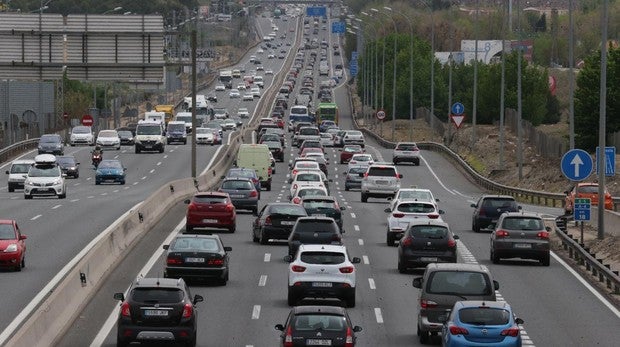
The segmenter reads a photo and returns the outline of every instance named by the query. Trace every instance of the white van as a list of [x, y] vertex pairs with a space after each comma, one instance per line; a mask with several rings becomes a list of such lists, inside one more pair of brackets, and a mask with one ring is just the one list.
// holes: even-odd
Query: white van
[[134, 140], [135, 153], [140, 153], [143, 151], [158, 151], [159, 153], [163, 153], [165, 148], [166, 142], [165, 131], [163, 122], [140, 120], [136, 127], [136, 134]]
[[10, 168], [5, 172], [8, 176], [8, 192], [14, 192], [15, 189], [20, 189], [24, 188], [24, 184], [25, 178], [30, 168], [35, 162], [34, 160], [26, 159], [20, 159], [12, 162]]
[[180, 121], [185, 122], [186, 131], [187, 133], [191, 133], [193, 128], [192, 119], [192, 113], [190, 112], [177, 112], [177, 113], [174, 120], [176, 121]]
[[156, 122], [165, 123], [165, 112], [150, 111], [146, 111], [144, 116], [144, 120], [147, 121], [152, 122]]

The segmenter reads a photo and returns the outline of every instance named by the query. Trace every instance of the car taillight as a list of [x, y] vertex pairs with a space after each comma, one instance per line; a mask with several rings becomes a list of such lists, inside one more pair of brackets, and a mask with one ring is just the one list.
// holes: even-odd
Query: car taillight
[[505, 230], [501, 230], [501, 229], [495, 232], [496, 237], [499, 238], [509, 237], [509, 232]]
[[295, 185], [294, 183], [293, 188], [295, 191], [298, 187], [298, 185], [296, 184]]
[[254, 190], [250, 192], [249, 197], [256, 197], [258, 196], [258, 192], [255, 190]]
[[268, 169], [268, 175], [271, 176], [272, 174], [272, 169], [270, 166]]
[[301, 200], [300, 199], [299, 197], [296, 197], [291, 201], [295, 204], [299, 204]]
[[188, 210], [190, 211], [194, 211], [198, 210], [198, 208], [196, 204], [192, 203], [191, 202], [188, 206]]
[[227, 204], [226, 207], [226, 212], [230, 212], [234, 211], [234, 205], [231, 204]]
[[514, 337], [518, 336], [520, 332], [518, 328], [508, 328], [510, 329], [506, 329], [501, 332], [500, 335], [505, 336], [510, 336]]
[[437, 219], [439, 218], [439, 214], [430, 214], [426, 216], [430, 219]]
[[182, 315], [183, 318], [191, 318], [193, 312], [193, 308], [192, 304], [188, 303], [187, 302], [184, 306], [183, 312]]
[[298, 265], [293, 265], [291, 268], [292, 271], [295, 272], [304, 272], [306, 269], [306, 267]]
[[393, 213], [392, 216], [396, 218], [401, 218], [405, 216], [405, 214], [403, 213]]
[[354, 267], [352, 266], [349, 266], [345, 267], [339, 268], [339, 271], [342, 273], [347, 273], [345, 274], [353, 273], [354, 271]]
[[265, 218], [264, 225], [268, 226], [266, 225], [272, 225], [272, 220], [271, 216], [268, 216]]
[[364, 173], [364, 178], [367, 178], [368, 176], [368, 172]]
[[549, 233], [546, 231], [542, 231], [537, 233], [537, 238], [542, 239], [549, 239]]
[[220, 266], [224, 264], [224, 260], [222, 259], [211, 259], [206, 263], [209, 265], [216, 265]]
[[413, 241], [413, 238], [412, 237], [408, 237], [406, 238], [402, 241], [402, 245], [404, 246], [408, 246], [412, 245]]
[[345, 343], [345, 347], [354, 347], [353, 333], [351, 328], [349, 327], [347, 327]]
[[289, 326], [286, 331], [286, 333], [284, 341], [284, 347], [293, 347], [292, 333], [292, 329], [291, 326]]
[[486, 214], [485, 210], [481, 208], [479, 211], [479, 216], [486, 216]]
[[125, 317], [129, 317], [131, 316], [131, 312], [129, 303], [125, 301], [121, 305], [121, 316]]
[[433, 301], [429, 300], [420, 299], [420, 307], [424, 309], [437, 307], [437, 303]]
[[296, 175], [298, 171], [299, 170], [294, 169], [292, 172], [292, 176]]
[[183, 260], [179, 257], [168, 257], [167, 260], [167, 264], [170, 265], [175, 265], [182, 264], [183, 262]]
[[452, 239], [448, 240], [448, 246], [449, 248], [453, 248], [456, 247], [456, 240]]
[[468, 335], [468, 330], [462, 327], [454, 326], [450, 326], [449, 330], [452, 335]]

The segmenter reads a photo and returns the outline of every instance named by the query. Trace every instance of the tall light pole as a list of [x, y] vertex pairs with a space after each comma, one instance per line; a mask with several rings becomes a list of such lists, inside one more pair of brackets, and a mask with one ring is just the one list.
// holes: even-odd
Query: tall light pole
[[597, 161], [598, 167], [598, 229], [597, 238], [601, 240], [604, 238], [605, 194], [605, 183], [606, 165], [605, 161], [606, 127], [606, 98], [607, 66], [608, 14], [608, 0], [604, 0], [603, 5], [601, 9], [602, 13], [601, 28], [602, 35], [601, 42], [601, 64], [600, 87], [599, 130], [599, 137], [598, 141], [599, 153]]
[[[381, 78], [382, 82], [381, 93], [381, 100], [379, 105], [379, 61], [378, 52], [379, 38], [377, 33], [375, 40], [375, 72], [374, 91], [375, 101], [374, 105], [375, 111], [383, 109], [384, 105], [384, 91], [385, 57], [385, 41], [382, 42], [383, 49], [382, 52], [382, 69]], [[364, 15], [370, 18], [377, 18], [366, 12], [360, 12]], [[383, 133], [383, 123], [381, 120], [380, 125], [380, 132]]]
[[[396, 23], [392, 16], [382, 12], [378, 11], [378, 12], [383, 14], [391, 20], [394, 28], [394, 43], [393, 62], [393, 66], [392, 97], [392, 113], [391, 136], [391, 141], [394, 141], [395, 137], [395, 132], [396, 110], [396, 80], [397, 46], [397, 41], [398, 35]], [[391, 11], [391, 8], [385, 6], [384, 9]]]
[[425, 0], [421, 0], [421, 3], [429, 9], [431, 20], [431, 51], [430, 58], [431, 66], [430, 89], [430, 126], [434, 131], [434, 94], [435, 90], [434, 85], [435, 60], [435, 35], [434, 30], [435, 26], [434, 19], [434, 11], [432, 5], [430, 5]]
[[517, 57], [518, 61], [517, 70], [518, 75], [517, 84], [517, 128], [518, 144], [517, 148], [518, 166], [518, 176], [520, 182], [522, 180], [523, 162], [522, 128], [522, 60], [522, 43], [521, 41], [522, 37], [521, 33], [520, 16], [521, 8], [520, 4], [520, 0], [517, 0], [517, 20], [518, 42], [518, 53]]
[[505, 91], [506, 87], [505, 78], [505, 61], [506, 57], [505, 52], [505, 36], [506, 30], [505, 25], [506, 21], [504, 16], [506, 14], [505, 10], [502, 15], [502, 33], [501, 38], [502, 42], [501, 59], [501, 81], [500, 104], [500, 121], [499, 128], [500, 126], [499, 143], [499, 167], [504, 167], [504, 139], [505, 131], [504, 127], [505, 117]]
[[476, 140], [476, 133], [477, 111], [477, 100], [478, 78], [478, 57], [479, 29], [479, 0], [476, 0], [475, 7], [476, 5], [475, 14], [475, 45], [474, 70], [473, 85], [474, 83], [472, 110], [472, 124], [471, 143], [471, 147], [473, 150]]
[[569, 0], [569, 7], [568, 11], [569, 19], [569, 63], [569, 140], [570, 150], [575, 148], [574, 112], [574, 32], [573, 9], [573, 0]]

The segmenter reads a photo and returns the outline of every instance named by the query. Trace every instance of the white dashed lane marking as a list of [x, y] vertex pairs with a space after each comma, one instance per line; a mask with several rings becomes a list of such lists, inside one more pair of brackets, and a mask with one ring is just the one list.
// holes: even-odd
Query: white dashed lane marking
[[143, 180], [144, 180], [148, 177], [146, 176], [144, 176], [140, 179]]
[[40, 214], [38, 215], [37, 215], [31, 218], [32, 221], [33, 219], [33, 221], [43, 216]]
[[356, 214], [352, 212], [351, 215], [351, 216], [354, 220], [356, 218]]
[[376, 317], [376, 320], [378, 324], [383, 324], [383, 318], [382, 313], [380, 308], [374, 308], [374, 312]]
[[261, 306], [259, 305], [254, 305], [252, 313], [252, 319], [254, 320], [258, 320], [260, 317]]
[[264, 262], [270, 262], [271, 256], [271, 254], [269, 253], [265, 253], [264, 258]]
[[371, 262], [369, 262], [369, 257], [367, 255], [363, 255], [362, 257], [363, 259], [363, 263], [367, 265]]
[[74, 199], [70, 200], [70, 202], [76, 202], [80, 200], [81, 199]]
[[153, 170], [152, 168], [150, 171], [151, 174], [155, 172], [154, 168]]
[[358, 225], [354, 225], [354, 230], [356, 231], [360, 231], [360, 229]]
[[267, 279], [267, 275], [261, 275], [259, 279], [258, 286], [260, 287], [264, 287], [266, 284]]
[[56, 205], [51, 208], [53, 209], [57, 209], [61, 207], [63, 205]]
[[365, 245], [364, 244], [364, 240], [362, 239], [358, 239], [358, 244], [361, 246]]
[[159, 166], [163, 163], [159, 162], [155, 165]]
[[375, 282], [373, 278], [368, 278], [369, 285], [370, 289], [375, 290], [376, 288]]

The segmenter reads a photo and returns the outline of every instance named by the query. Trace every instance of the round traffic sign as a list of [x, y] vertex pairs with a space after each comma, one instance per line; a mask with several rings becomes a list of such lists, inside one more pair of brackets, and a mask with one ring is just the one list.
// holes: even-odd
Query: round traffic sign
[[385, 111], [384, 110], [380, 110], [376, 112], [376, 117], [378, 120], [382, 120], [385, 119], [386, 115]]
[[92, 126], [94, 122], [94, 120], [92, 116], [88, 114], [86, 114], [82, 116], [81, 121], [82, 125], [87, 126]]

